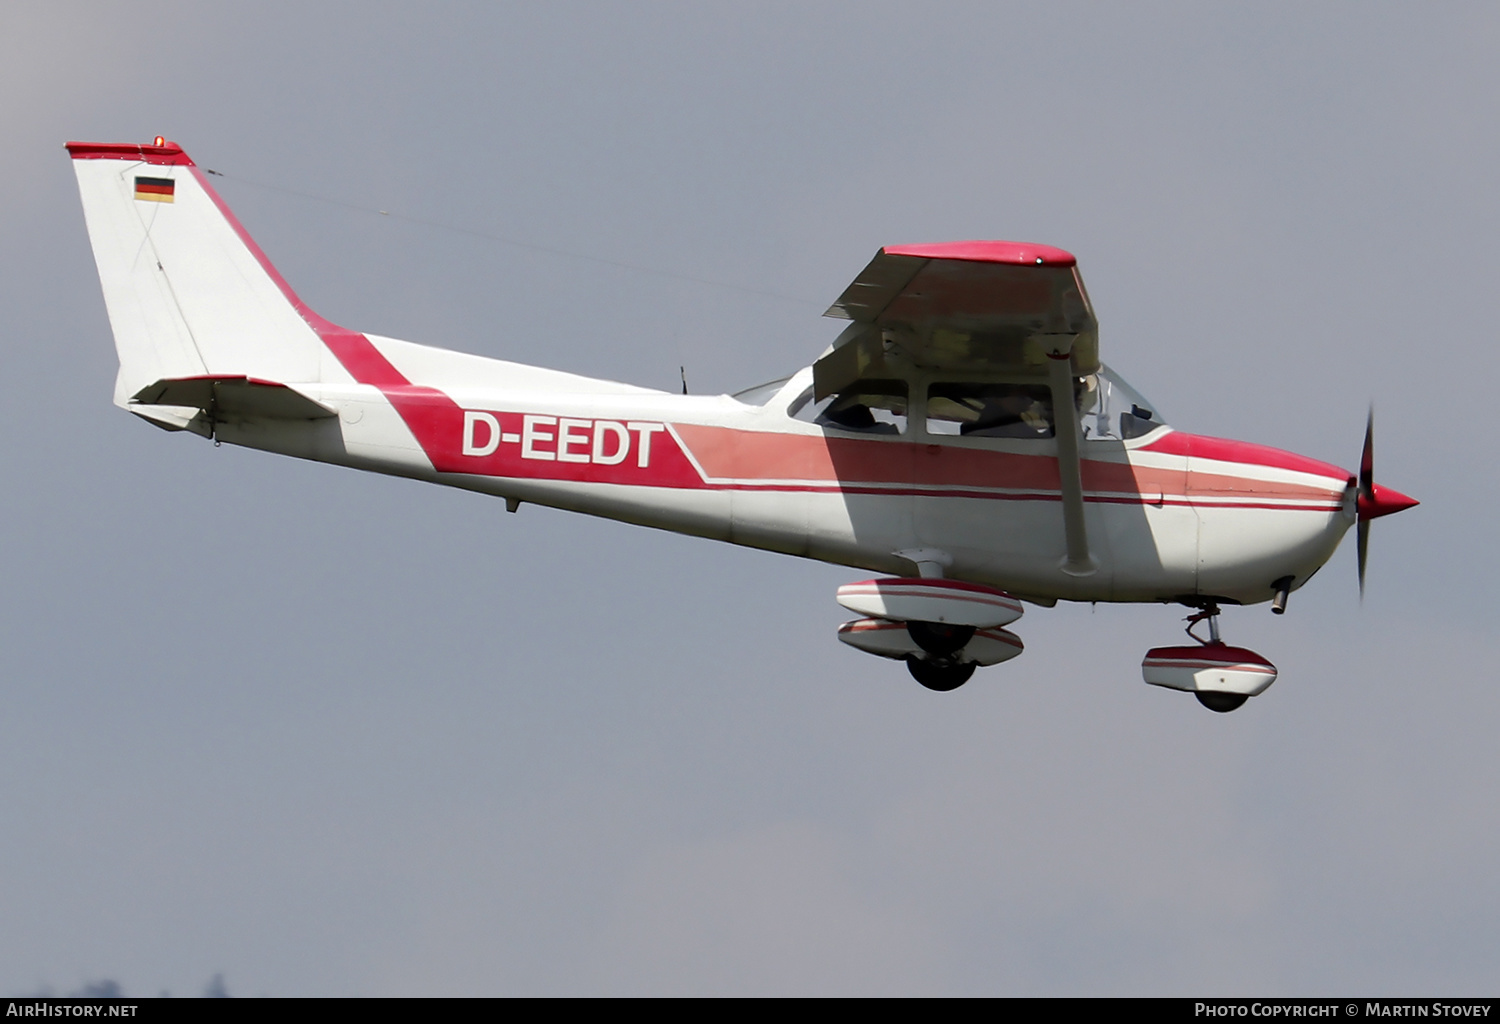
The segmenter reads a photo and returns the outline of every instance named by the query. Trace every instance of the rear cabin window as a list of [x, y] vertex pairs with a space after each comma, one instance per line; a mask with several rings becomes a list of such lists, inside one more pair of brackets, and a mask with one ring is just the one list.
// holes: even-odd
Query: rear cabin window
[[788, 413], [798, 420], [814, 423], [827, 429], [852, 433], [898, 435], [907, 433], [908, 390], [906, 382], [899, 380], [870, 380], [859, 382], [839, 393], [819, 401], [813, 401], [813, 389], [809, 388], [789, 407]]
[[731, 397], [744, 404], [755, 406], [764, 406], [779, 394], [791, 378], [786, 376], [782, 378], [736, 392]]

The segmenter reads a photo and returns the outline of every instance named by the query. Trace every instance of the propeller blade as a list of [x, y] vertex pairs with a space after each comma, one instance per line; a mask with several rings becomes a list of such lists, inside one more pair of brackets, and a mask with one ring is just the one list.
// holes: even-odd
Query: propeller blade
[[[1367, 422], [1359, 469], [1358, 488], [1358, 505], [1364, 505], [1373, 500], [1374, 492], [1373, 467], [1373, 401], [1367, 413]], [[1359, 515], [1357, 526], [1357, 564], [1360, 601], [1364, 600], [1369, 536], [1369, 521], [1365, 515]]]
[[1359, 471], [1359, 494], [1368, 501], [1374, 499], [1373, 458], [1373, 402], [1367, 416], [1367, 424]]
[[1361, 603], [1364, 597], [1368, 552], [1368, 546], [1370, 523], [1368, 519], [1361, 519], [1357, 525], [1357, 553], [1359, 589]]
[[1358, 571], [1361, 601], [1364, 595], [1368, 553], [1370, 520], [1392, 514], [1417, 505], [1419, 501], [1390, 488], [1377, 486], [1374, 481], [1373, 466], [1373, 402], [1367, 417], [1367, 423], [1357, 482], [1356, 504], [1357, 516]]
[[1359, 600], [1365, 601], [1365, 569], [1370, 563], [1370, 519], [1379, 519], [1420, 503], [1392, 487], [1376, 487], [1376, 404], [1370, 402], [1370, 413], [1365, 419], [1365, 449], [1359, 456], [1359, 481], [1349, 477], [1349, 487], [1355, 487], [1355, 508], [1359, 521], [1358, 539], [1359, 543]]

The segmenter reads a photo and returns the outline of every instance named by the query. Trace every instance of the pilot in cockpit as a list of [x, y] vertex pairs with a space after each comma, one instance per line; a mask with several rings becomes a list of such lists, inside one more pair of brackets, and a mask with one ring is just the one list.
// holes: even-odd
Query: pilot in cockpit
[[960, 434], [967, 436], [1018, 438], [1038, 438], [1051, 437], [1053, 432], [1050, 393], [1043, 389], [1018, 384], [988, 388], [982, 405], [975, 419], [960, 426]]
[[937, 434], [960, 434], [964, 436], [1027, 439], [1048, 438], [1053, 436], [1051, 393], [1046, 386], [998, 382], [947, 382], [933, 384], [928, 392], [928, 431]]
[[844, 430], [878, 434], [904, 434], [906, 414], [906, 387], [904, 382], [894, 381], [865, 382], [836, 396], [819, 412], [816, 405], [810, 407], [814, 422]]

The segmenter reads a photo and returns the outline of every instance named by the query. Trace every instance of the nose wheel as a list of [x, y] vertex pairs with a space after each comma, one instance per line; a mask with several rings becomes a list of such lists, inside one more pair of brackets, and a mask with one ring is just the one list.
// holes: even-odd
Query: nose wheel
[[1236, 710], [1248, 700], [1248, 695], [1214, 691], [1195, 691], [1195, 695], [1200, 704], [1216, 713], [1226, 713]]

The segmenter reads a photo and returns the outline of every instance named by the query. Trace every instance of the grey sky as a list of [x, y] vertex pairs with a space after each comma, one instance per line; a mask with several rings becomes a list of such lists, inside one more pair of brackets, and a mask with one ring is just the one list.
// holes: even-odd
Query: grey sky
[[[1500, 960], [1494, 594], [1493, 313], [1500, 16], [1491, 5], [637, 4], [40, 4], [0, 7], [0, 123], [17, 157], [0, 210], [0, 305], [11, 388], [0, 410], [0, 579], [0, 992], [116, 977], [128, 992], [195, 991], [221, 970], [236, 994], [765, 993], [1494, 993]], [[1032, 239], [1075, 251], [1100, 316], [1103, 355], [1183, 427], [1354, 464], [1369, 400], [1377, 403], [1377, 475], [1424, 505], [1375, 526], [1368, 598], [1361, 610], [1348, 547], [1275, 619], [1265, 606], [1226, 614], [1225, 632], [1281, 666], [1279, 683], [1230, 717], [1139, 681], [1141, 653], [1178, 637], [1180, 610], [1148, 607], [1032, 609], [1017, 626], [1027, 654], [946, 696], [836, 642], [834, 590], [851, 572], [529, 507], [515, 517], [483, 498], [167, 436], [111, 407], [114, 354], [63, 141], [145, 140], [159, 133], [226, 175], [221, 191], [296, 288], [323, 315], [359, 329], [660, 387], [732, 390], [805, 366], [838, 330], [818, 316], [881, 244], [981, 237]], [[434, 222], [660, 269], [650, 275], [497, 243]]]

